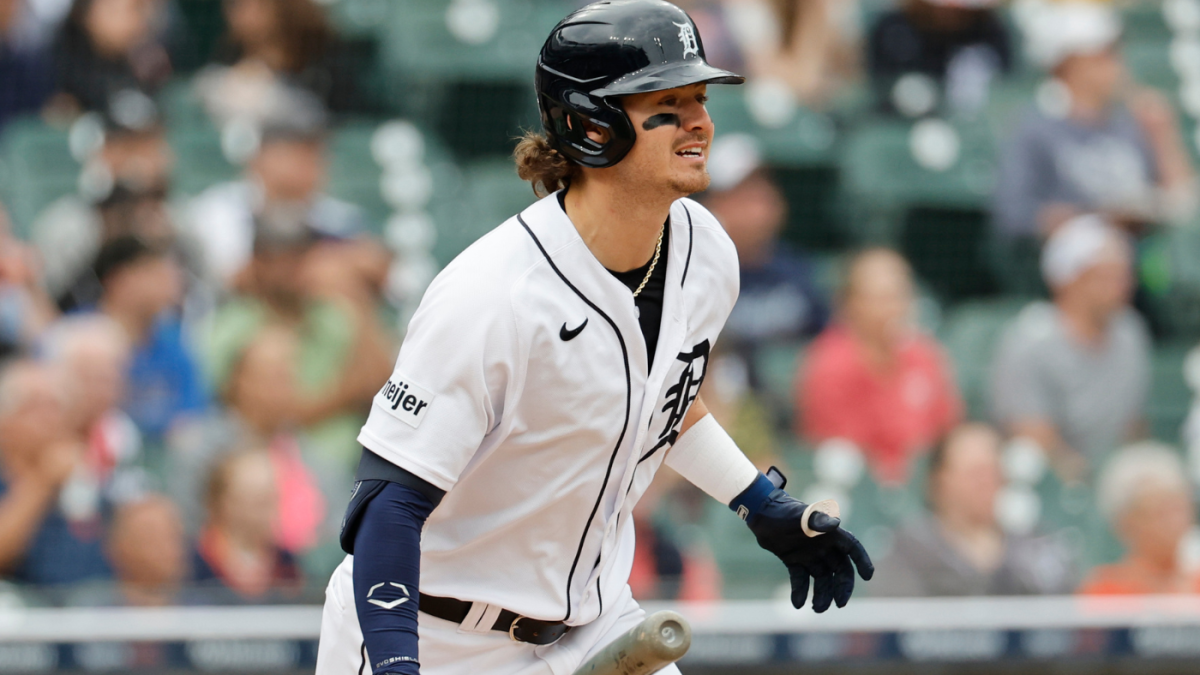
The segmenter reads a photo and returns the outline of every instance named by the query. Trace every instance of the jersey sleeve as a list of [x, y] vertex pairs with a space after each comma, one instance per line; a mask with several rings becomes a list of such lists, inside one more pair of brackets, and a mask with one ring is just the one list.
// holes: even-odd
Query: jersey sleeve
[[408, 328], [394, 371], [373, 399], [371, 411], [358, 439], [364, 447], [443, 490], [449, 491], [480, 447], [485, 437], [503, 419], [504, 403], [519, 364], [516, 328], [509, 296], [471, 275], [467, 265], [450, 265], [428, 289]]

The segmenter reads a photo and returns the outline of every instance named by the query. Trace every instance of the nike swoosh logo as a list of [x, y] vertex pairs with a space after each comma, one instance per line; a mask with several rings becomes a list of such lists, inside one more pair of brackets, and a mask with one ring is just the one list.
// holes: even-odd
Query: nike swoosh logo
[[589, 319], [585, 318], [584, 322], [574, 329], [568, 330], [565, 321], [560, 330], [560, 339], [565, 342], [573, 339], [581, 333], [588, 323]]
[[390, 610], [408, 601], [410, 598], [399, 598], [399, 599], [389, 602], [382, 601], [377, 599], [369, 599], [368, 602], [386, 610]]

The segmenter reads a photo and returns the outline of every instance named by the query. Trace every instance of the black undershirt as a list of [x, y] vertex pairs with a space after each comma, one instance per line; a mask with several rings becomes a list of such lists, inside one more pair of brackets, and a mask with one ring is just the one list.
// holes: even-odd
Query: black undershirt
[[[644, 288], [634, 300], [638, 313], [639, 324], [646, 346], [649, 364], [653, 365], [661, 324], [663, 311], [670, 229], [669, 218], [664, 227], [660, 258]], [[641, 267], [625, 272], [608, 271], [632, 291], [636, 290], [644, 279], [653, 259], [653, 255], [649, 261]], [[565, 214], [565, 190], [558, 193], [558, 200]]]

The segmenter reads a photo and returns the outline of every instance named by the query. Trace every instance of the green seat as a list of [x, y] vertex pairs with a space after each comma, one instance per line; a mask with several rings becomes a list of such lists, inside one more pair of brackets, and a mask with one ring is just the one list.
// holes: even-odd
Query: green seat
[[915, 206], [963, 210], [984, 210], [992, 192], [995, 172], [994, 141], [990, 128], [985, 123], [956, 124], [951, 126], [959, 148], [952, 161], [941, 171], [918, 163], [911, 146], [914, 123], [889, 119], [870, 122], [850, 133], [839, 155], [844, 199], [851, 210], [852, 221], [860, 239], [893, 244], [906, 210]]
[[[445, 81], [463, 79], [475, 81], [502, 78], [532, 81], [534, 64], [541, 46], [552, 28], [574, 8], [570, 3], [541, 0], [493, 0], [498, 24], [493, 34], [476, 45], [462, 41], [451, 32], [447, 24], [447, 14], [453, 5], [442, 0], [393, 0], [387, 4], [388, 12], [381, 25], [383, 38], [382, 53], [388, 70]], [[488, 17], [480, 16], [476, 21], [483, 24]], [[457, 3], [461, 7], [471, 3]], [[471, 24], [471, 16], [464, 23]]]
[[790, 419], [793, 413], [794, 385], [798, 367], [803, 358], [805, 343], [789, 343], [765, 345], [756, 355], [755, 371], [761, 379], [762, 392], [770, 408], [785, 419]]
[[435, 196], [436, 202], [431, 205], [431, 211], [438, 228], [438, 239], [434, 249], [434, 256], [443, 266], [477, 239], [531, 204], [536, 200], [529, 184], [519, 179], [511, 159], [504, 157], [476, 162], [463, 167], [457, 189], [448, 189]]
[[747, 106], [746, 95], [747, 90], [743, 87], [712, 86], [708, 91], [709, 100], [706, 106], [719, 134], [744, 133], [752, 135], [757, 139], [766, 160], [776, 166], [798, 166], [829, 163], [833, 160], [840, 134], [829, 116], [821, 112], [802, 107], [797, 109], [794, 117], [781, 127], [774, 128], [761, 125], [754, 118]]
[[950, 310], [942, 324], [939, 335], [953, 363], [959, 387], [970, 417], [976, 419], [988, 419], [989, 384], [993, 357], [1004, 330], [1026, 304], [1024, 300], [1003, 299], [964, 303]]
[[1168, 43], [1173, 35], [1171, 28], [1166, 22], [1163, 12], [1161, 2], [1132, 4], [1122, 9], [1122, 15], [1123, 27], [1122, 36], [1124, 40], [1136, 42], [1157, 42], [1164, 45]]
[[206, 122], [173, 126], [168, 131], [168, 140], [176, 157], [176, 163], [172, 178], [174, 189], [185, 194], [194, 195], [215, 184], [240, 177], [241, 170], [227, 160], [222, 149], [220, 134], [213, 126]]
[[842, 166], [848, 192], [877, 202], [953, 206], [982, 206], [991, 193], [994, 167], [994, 140], [986, 124], [959, 124], [951, 125], [958, 137], [960, 149], [956, 160], [943, 171], [932, 169], [918, 163], [911, 149], [910, 138], [914, 125], [906, 121], [894, 120], [877, 120], [852, 132], [847, 139], [842, 158]]
[[1122, 45], [1122, 53], [1127, 66], [1134, 77], [1139, 83], [1167, 90], [1177, 89], [1179, 83], [1179, 79], [1171, 63], [1170, 56], [1170, 40], [1142, 39], [1138, 40], [1126, 39]]
[[8, 123], [0, 140], [0, 157], [6, 169], [0, 195], [9, 211], [18, 234], [26, 235], [38, 213], [57, 198], [75, 191], [80, 167], [71, 154], [66, 130], [47, 125], [35, 117], [27, 117]]
[[361, 121], [344, 124], [333, 132], [329, 140], [327, 151], [329, 166], [326, 190], [330, 195], [354, 204], [363, 209], [371, 226], [378, 232], [391, 210], [383, 199], [380, 182], [382, 171], [372, 154], [371, 143], [377, 128], [376, 123]]
[[1191, 406], [1193, 395], [1184, 378], [1183, 365], [1185, 358], [1194, 345], [1191, 341], [1162, 344], [1154, 350], [1152, 363], [1152, 379], [1146, 411], [1146, 415], [1152, 436], [1177, 446], [1180, 442], [1180, 432]]

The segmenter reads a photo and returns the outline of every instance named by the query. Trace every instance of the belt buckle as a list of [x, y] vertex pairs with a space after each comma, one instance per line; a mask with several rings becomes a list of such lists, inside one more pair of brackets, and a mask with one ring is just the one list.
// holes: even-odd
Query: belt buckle
[[513, 620], [508, 630], [508, 634], [511, 640], [515, 642], [524, 642], [516, 637], [515, 632], [517, 628], [520, 621], [527, 617], [519, 616]]

